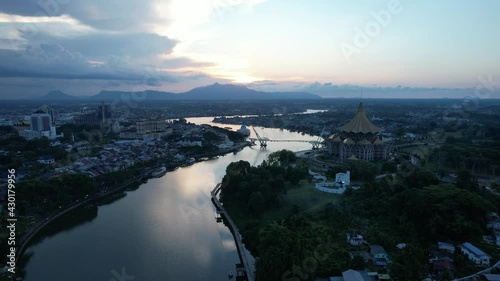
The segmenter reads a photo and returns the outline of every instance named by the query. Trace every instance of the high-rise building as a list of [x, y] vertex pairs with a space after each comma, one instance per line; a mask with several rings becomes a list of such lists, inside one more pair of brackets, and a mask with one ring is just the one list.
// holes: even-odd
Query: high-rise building
[[50, 131], [52, 126], [52, 120], [50, 115], [42, 110], [38, 110], [32, 114], [30, 118], [31, 122], [31, 130], [36, 131]]
[[45, 113], [49, 114], [51, 118], [51, 123], [54, 124], [56, 119], [56, 114], [54, 109], [50, 108], [46, 105], [42, 105], [44, 106], [40, 107], [39, 111], [43, 111]]
[[112, 117], [111, 110], [111, 106], [109, 105], [105, 105], [103, 102], [98, 108], [97, 115], [97, 119], [98, 119], [100, 123], [107, 123]]
[[137, 133], [142, 134], [154, 132], [158, 132], [165, 131], [167, 126], [165, 120], [148, 120], [140, 121], [136, 122], [136, 127]]
[[129, 139], [158, 140], [165, 136], [172, 134], [172, 128], [167, 127], [166, 121], [162, 119], [155, 119], [149, 120], [137, 121], [135, 128], [131, 130], [127, 130], [120, 132], [120, 138]]
[[33, 113], [29, 118], [30, 122], [31, 122], [30, 126], [30, 130], [19, 131], [19, 135], [27, 139], [34, 139], [44, 137], [46, 137], [50, 139], [54, 139], [61, 136], [56, 134], [56, 128], [52, 124], [52, 119], [49, 113], [41, 109]]
[[106, 105], [103, 103], [97, 107], [97, 111], [93, 110], [94, 111], [88, 111], [87, 108], [83, 109], [81, 114], [75, 115], [74, 122], [75, 124], [84, 125], [97, 125], [101, 127], [101, 129], [108, 129], [112, 123], [112, 118], [111, 107], [110, 105]]

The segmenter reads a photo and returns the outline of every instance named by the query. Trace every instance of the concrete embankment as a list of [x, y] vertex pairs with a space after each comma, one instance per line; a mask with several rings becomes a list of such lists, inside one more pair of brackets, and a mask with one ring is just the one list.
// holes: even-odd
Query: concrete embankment
[[212, 201], [216, 207], [221, 213], [229, 224], [228, 227], [233, 234], [239, 256], [241, 260], [248, 281], [255, 281], [255, 275], [250, 265], [247, 257], [245, 251], [241, 236], [236, 225], [224, 208], [218, 199], [217, 195], [221, 187], [220, 182], [211, 192]]

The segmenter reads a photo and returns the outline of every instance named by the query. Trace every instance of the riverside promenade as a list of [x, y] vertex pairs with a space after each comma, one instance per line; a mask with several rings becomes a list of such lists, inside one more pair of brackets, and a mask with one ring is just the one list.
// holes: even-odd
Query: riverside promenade
[[251, 268], [248, 260], [245, 253], [245, 249], [240, 235], [235, 223], [230, 217], [220, 202], [217, 197], [221, 187], [221, 183], [219, 183], [211, 192], [212, 201], [216, 207], [221, 213], [229, 224], [229, 229], [233, 232], [234, 240], [235, 240], [239, 256], [243, 265], [245, 271], [246, 277], [248, 281], [255, 281], [255, 276], [254, 272]]

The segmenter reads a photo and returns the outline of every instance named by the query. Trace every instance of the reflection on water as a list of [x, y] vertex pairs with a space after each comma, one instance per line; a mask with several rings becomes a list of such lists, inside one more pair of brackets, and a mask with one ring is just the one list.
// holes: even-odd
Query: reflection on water
[[35, 236], [30, 241], [30, 245], [35, 245], [44, 240], [42, 239], [48, 238], [60, 233], [64, 232], [69, 231], [75, 228], [90, 222], [98, 216], [98, 208], [95, 204], [90, 204], [84, 206], [80, 208], [75, 209], [65, 214], [58, 218], [52, 223], [40, 231], [40, 235]]
[[[157, 281], [172, 280], [227, 280], [227, 271], [235, 271], [234, 265], [239, 262], [235, 244], [231, 233], [224, 224], [216, 222], [216, 214], [209, 197], [210, 191], [224, 176], [227, 165], [234, 161], [245, 160], [254, 165], [260, 164], [270, 152], [282, 149], [299, 150], [311, 149], [311, 145], [307, 143], [269, 143], [267, 149], [263, 150], [256, 146], [246, 148], [239, 152], [178, 169], [160, 178], [148, 180], [136, 190], [126, 192], [127, 196], [110, 203], [101, 204], [91, 220], [83, 220], [78, 217], [69, 218], [53, 226], [53, 236], [41, 235], [46, 238], [27, 249], [27, 253], [35, 253], [27, 263], [25, 280], [32, 281], [66, 281], [111, 280], [113, 270], [120, 272], [124, 267], [128, 275], [135, 276], [135, 280]], [[257, 128], [259, 134], [274, 139], [316, 139], [311, 136], [304, 136], [284, 130]], [[189, 118], [188, 121], [195, 123], [210, 123], [213, 117], [206, 118]], [[234, 126], [217, 124], [223, 127]]]

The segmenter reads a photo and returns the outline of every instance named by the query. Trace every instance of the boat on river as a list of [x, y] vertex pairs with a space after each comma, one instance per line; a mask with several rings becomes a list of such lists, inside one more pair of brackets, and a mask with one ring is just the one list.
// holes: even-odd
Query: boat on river
[[153, 174], [150, 174], [154, 177], [160, 177], [166, 174], [167, 170], [166, 167], [162, 166], [164, 167], [162, 167], [157, 170], [151, 173]]

